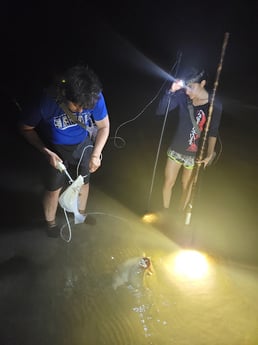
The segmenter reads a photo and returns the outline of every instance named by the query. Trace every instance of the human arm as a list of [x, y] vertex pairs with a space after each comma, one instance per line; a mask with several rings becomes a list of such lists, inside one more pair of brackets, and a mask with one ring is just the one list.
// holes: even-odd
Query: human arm
[[156, 115], [164, 115], [168, 109], [168, 111], [175, 109], [177, 107], [178, 103], [178, 99], [176, 96], [176, 91], [180, 90], [183, 88], [182, 84], [180, 80], [175, 80], [171, 85], [169, 89], [167, 89], [165, 93], [162, 98], [161, 98], [156, 111]]
[[89, 169], [92, 174], [94, 172], [100, 167], [101, 163], [101, 154], [104, 147], [108, 138], [110, 130], [110, 126], [109, 117], [107, 114], [102, 120], [98, 121], [95, 120], [96, 125], [98, 129], [97, 134], [95, 140], [94, 146], [89, 163]]
[[210, 163], [213, 158], [215, 151], [215, 147], [217, 139], [217, 137], [211, 136], [209, 138], [208, 136], [208, 141], [206, 157], [200, 161], [197, 162], [200, 164], [204, 164], [204, 168], [206, 168], [209, 163]]
[[43, 154], [45, 155], [49, 162], [53, 167], [56, 167], [58, 162], [61, 161], [62, 163], [62, 159], [55, 153], [46, 147], [35, 129], [35, 127], [24, 124], [21, 124], [19, 129], [21, 134], [29, 143]]
[[203, 160], [198, 163], [204, 163], [204, 168], [211, 164], [216, 154], [215, 150], [219, 129], [222, 113], [222, 105], [219, 99], [217, 98], [214, 103], [209, 132], [207, 141], [207, 145], [206, 156]]

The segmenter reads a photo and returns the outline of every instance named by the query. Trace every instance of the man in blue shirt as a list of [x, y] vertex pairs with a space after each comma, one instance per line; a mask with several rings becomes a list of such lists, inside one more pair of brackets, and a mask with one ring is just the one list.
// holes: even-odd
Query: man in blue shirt
[[[100, 167], [102, 152], [108, 138], [110, 129], [109, 118], [104, 98], [102, 92], [102, 86], [97, 76], [89, 67], [79, 66], [74, 66], [66, 71], [63, 76], [48, 89], [34, 108], [24, 112], [20, 126], [21, 133], [27, 141], [44, 154], [48, 162], [46, 171], [45, 182], [46, 189], [43, 201], [44, 216], [47, 223], [47, 234], [51, 237], [57, 237], [59, 234], [59, 230], [56, 220], [56, 215], [60, 193], [64, 185], [66, 177], [64, 173], [58, 170], [59, 163], [62, 162], [67, 169], [76, 172], [77, 176], [82, 175], [84, 179], [84, 183], [79, 194], [78, 208], [81, 215], [81, 223], [87, 220], [86, 208], [89, 190], [89, 184], [90, 174], [94, 172]], [[96, 128], [96, 135], [91, 137], [91, 129]]]

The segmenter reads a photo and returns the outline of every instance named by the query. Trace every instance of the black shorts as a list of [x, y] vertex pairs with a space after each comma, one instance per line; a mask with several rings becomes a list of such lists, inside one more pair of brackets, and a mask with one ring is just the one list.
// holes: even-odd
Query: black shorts
[[[84, 184], [89, 183], [90, 177], [89, 166], [89, 162], [90, 158], [93, 148], [93, 144], [89, 137], [85, 137], [87, 138], [81, 143], [77, 145], [52, 145], [52, 150], [57, 153], [62, 160], [67, 169], [68, 172], [74, 181], [79, 175], [82, 175], [84, 179]], [[44, 176], [44, 182], [46, 189], [50, 191], [54, 191], [64, 186], [69, 180], [68, 176], [63, 172], [62, 173], [58, 170], [49, 164], [47, 164], [46, 170]]]

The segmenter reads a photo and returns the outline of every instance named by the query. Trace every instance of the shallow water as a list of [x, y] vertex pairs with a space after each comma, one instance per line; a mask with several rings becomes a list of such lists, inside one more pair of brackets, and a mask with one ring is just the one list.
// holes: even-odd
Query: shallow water
[[[140, 214], [147, 205], [155, 156], [161, 124], [152, 118], [148, 119], [148, 128], [146, 132], [146, 117], [121, 132], [127, 140], [125, 148], [119, 151], [112, 146], [112, 141], [108, 141], [103, 157], [102, 168], [93, 176], [88, 210], [97, 220], [97, 225], [93, 227], [86, 225], [73, 227], [71, 241], [47, 238], [41, 226], [35, 222], [42, 216], [40, 209], [42, 188], [38, 179], [38, 156], [35, 152], [5, 129], [1, 135], [2, 149], [16, 142], [19, 151], [14, 160], [11, 152], [3, 149], [2, 158], [5, 163], [1, 168], [1, 200], [0, 281], [0, 344], [7, 345], [71, 345], [125, 345], [182, 345], [257, 345], [258, 341], [258, 280], [257, 185], [256, 181], [257, 167], [253, 153], [256, 141], [256, 130], [254, 126], [243, 146], [236, 145], [243, 132], [242, 115], [238, 117], [225, 115], [221, 128], [223, 151], [218, 163], [205, 171], [201, 176], [200, 188], [194, 205], [193, 224], [188, 231], [173, 224], [165, 229], [142, 223]], [[147, 256], [151, 258], [154, 269], [153, 275], [144, 277], [141, 289], [136, 289], [126, 283], [114, 289], [113, 284], [114, 275], [120, 265], [136, 257]], [[207, 255], [208, 269], [202, 278], [187, 277], [174, 269], [177, 255], [187, 242]], [[160, 206], [165, 147], [165, 142], [157, 169], [151, 201], [153, 209]], [[172, 205], [176, 205], [177, 189]], [[58, 216], [64, 221], [63, 213]]]
[[[175, 259], [181, 248], [169, 238], [150, 225], [146, 225], [136, 216], [96, 190], [99, 201], [99, 211], [93, 213], [97, 220], [97, 226], [81, 225], [74, 226], [72, 232], [72, 240], [68, 243], [61, 239], [47, 239], [41, 229], [28, 230], [24, 229], [17, 233], [2, 234], [1, 246], [6, 250], [2, 252], [0, 269], [1, 281], [1, 297], [0, 301], [1, 317], [1, 344], [10, 345], [27, 344], [73, 344], [77, 345], [92, 344], [142, 344], [185, 344], [256, 345], [258, 340], [258, 297], [257, 293], [258, 275], [257, 269], [226, 261], [222, 258], [207, 254], [208, 268], [205, 276], [199, 279], [189, 278], [175, 271]], [[140, 289], [136, 289], [128, 282], [114, 289], [112, 285], [116, 268], [126, 260], [143, 255], [150, 257], [154, 268], [154, 274], [145, 276]], [[107, 212], [101, 212], [101, 207], [108, 204]], [[119, 209], [119, 216], [114, 212]]]

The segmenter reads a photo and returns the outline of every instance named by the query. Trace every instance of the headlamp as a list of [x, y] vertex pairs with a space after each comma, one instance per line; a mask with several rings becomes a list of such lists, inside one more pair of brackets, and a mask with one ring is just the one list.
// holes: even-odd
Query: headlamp
[[186, 84], [184, 80], [179, 80], [178, 82], [179, 86], [183, 87], [182, 88], [186, 87]]

